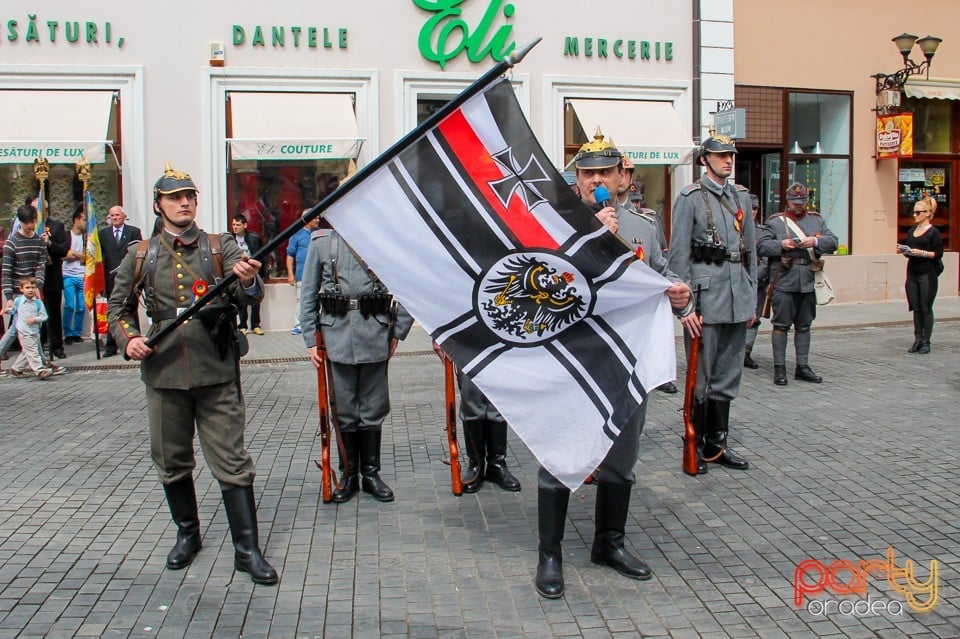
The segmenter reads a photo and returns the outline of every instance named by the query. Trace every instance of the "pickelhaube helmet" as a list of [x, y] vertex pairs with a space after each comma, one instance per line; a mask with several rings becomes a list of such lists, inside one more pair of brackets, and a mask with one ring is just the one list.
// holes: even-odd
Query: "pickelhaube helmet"
[[168, 161], [166, 161], [164, 173], [155, 183], [153, 191], [155, 201], [159, 200], [160, 196], [187, 190], [191, 190], [199, 194], [199, 190], [193, 181], [190, 175], [184, 172], [174, 170]]
[[726, 135], [718, 134], [714, 134], [703, 141], [701, 145], [701, 153], [738, 153], [734, 141]]
[[622, 154], [612, 143], [605, 141], [599, 126], [592, 140], [582, 145], [574, 158], [574, 168], [579, 169], [603, 169], [617, 166], [622, 158]]
[[793, 203], [806, 203], [809, 196], [809, 189], [804, 185], [798, 182], [794, 182], [787, 190], [786, 195], [786, 201]]

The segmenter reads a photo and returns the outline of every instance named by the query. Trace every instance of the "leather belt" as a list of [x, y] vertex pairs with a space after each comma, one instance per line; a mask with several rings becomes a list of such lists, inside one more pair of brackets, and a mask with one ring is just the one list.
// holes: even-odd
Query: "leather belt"
[[147, 314], [154, 322], [156, 322], [173, 319], [177, 317], [181, 312], [185, 311], [187, 307], [177, 308], [158, 309]]
[[804, 257], [802, 258], [793, 258], [793, 265], [810, 265], [813, 261], [808, 257]]

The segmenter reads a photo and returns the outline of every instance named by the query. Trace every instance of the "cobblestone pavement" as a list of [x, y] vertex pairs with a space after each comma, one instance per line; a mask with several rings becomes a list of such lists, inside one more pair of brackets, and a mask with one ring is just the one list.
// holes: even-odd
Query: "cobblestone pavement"
[[[761, 336], [756, 355], [762, 369], [745, 372], [743, 390], [732, 411], [734, 445], [752, 464], [747, 473], [712, 467], [708, 475], [690, 479], [680, 472], [681, 395], [652, 394], [627, 531], [628, 547], [652, 564], [654, 579], [637, 583], [589, 562], [595, 488], [585, 487], [572, 498], [563, 549], [567, 597], [547, 602], [531, 586], [536, 564], [536, 462], [511, 433], [510, 461], [524, 489], [512, 494], [487, 485], [477, 495], [451, 495], [442, 424], [442, 367], [424, 350], [405, 351], [391, 366], [392, 415], [384, 429], [384, 478], [399, 494], [395, 503], [379, 504], [366, 495], [345, 505], [323, 505], [319, 497], [314, 372], [305, 361], [246, 364], [243, 370], [249, 420], [246, 437], [259, 469], [256, 485], [264, 553], [283, 575], [276, 587], [255, 586], [232, 566], [232, 548], [216, 483], [202, 462], [196, 474], [205, 547], [187, 571], [167, 571], [163, 563], [175, 534], [149, 457], [142, 385], [134, 369], [81, 367], [45, 382], [4, 378], [0, 386], [0, 637], [333, 637], [791, 637], [960, 637], [960, 491], [956, 476], [960, 434], [960, 321], [942, 321], [936, 327], [931, 356], [905, 354], [912, 337], [906, 325], [815, 330], [811, 365], [828, 380], [821, 387], [792, 380], [786, 388], [774, 387], [768, 337]], [[852, 584], [860, 561], [873, 561], [864, 594], [810, 593], [795, 606], [793, 581], [798, 564], [810, 558], [832, 568], [838, 587]], [[916, 581], [927, 580], [933, 560], [939, 563], [935, 607], [926, 613], [912, 610], [935, 595], [897, 592], [886, 580], [888, 547], [896, 569], [913, 560]], [[810, 567], [807, 583], [827, 578]]]

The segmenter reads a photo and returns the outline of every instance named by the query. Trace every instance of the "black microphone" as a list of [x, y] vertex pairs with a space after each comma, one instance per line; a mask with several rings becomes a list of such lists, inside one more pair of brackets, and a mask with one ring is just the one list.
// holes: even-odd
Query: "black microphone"
[[601, 185], [596, 188], [594, 192], [595, 200], [601, 208], [605, 208], [609, 206], [610, 196], [609, 191], [605, 185]]

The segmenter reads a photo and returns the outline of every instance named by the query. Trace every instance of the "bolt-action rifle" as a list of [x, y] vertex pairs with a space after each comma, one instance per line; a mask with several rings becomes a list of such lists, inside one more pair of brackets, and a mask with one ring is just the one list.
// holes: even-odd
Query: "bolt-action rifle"
[[459, 459], [459, 452], [457, 440], [456, 421], [456, 408], [454, 382], [454, 368], [452, 360], [448, 357], [442, 357], [445, 373], [445, 393], [446, 429], [449, 451], [449, 462], [451, 469], [451, 486], [453, 494], [457, 496], [462, 495], [463, 490]]
[[[688, 355], [687, 367], [685, 379], [685, 392], [683, 408], [684, 427], [682, 469], [686, 474], [696, 476], [698, 472], [697, 434], [694, 422], [694, 411], [697, 374], [700, 344], [700, 335], [691, 338]], [[700, 316], [700, 298], [701, 286], [699, 284], [696, 292], [695, 313]]]

